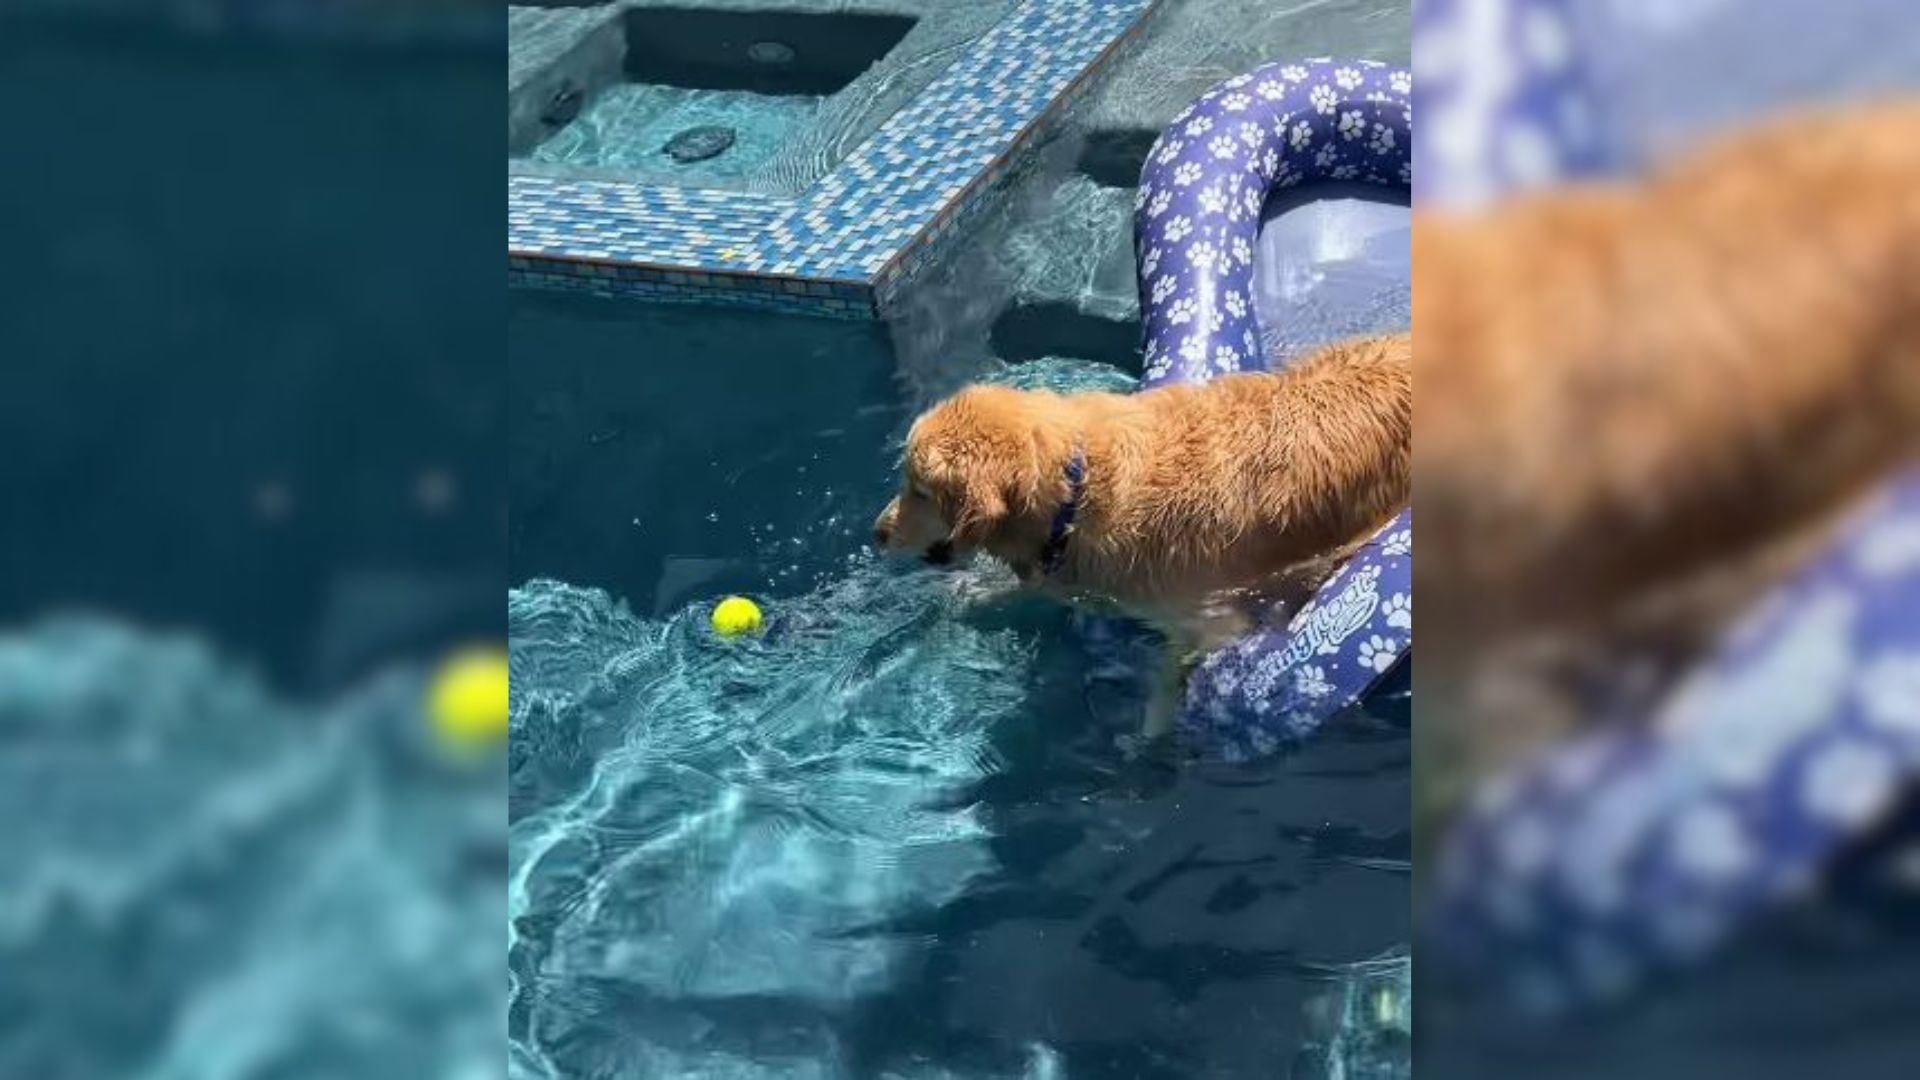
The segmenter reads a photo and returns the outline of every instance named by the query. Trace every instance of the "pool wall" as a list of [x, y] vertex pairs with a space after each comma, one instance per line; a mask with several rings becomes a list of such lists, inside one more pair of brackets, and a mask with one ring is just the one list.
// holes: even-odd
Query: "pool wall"
[[819, 181], [795, 197], [603, 179], [578, 179], [509, 171], [509, 285], [643, 300], [703, 302], [858, 319], [875, 319], [988, 201], [986, 196], [1122, 45], [1131, 40], [1162, 0], [1023, 0], [947, 70]]

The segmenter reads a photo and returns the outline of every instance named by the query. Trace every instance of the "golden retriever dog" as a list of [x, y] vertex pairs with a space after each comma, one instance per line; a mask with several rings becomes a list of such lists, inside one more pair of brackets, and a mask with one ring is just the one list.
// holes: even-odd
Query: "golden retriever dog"
[[[1414, 581], [1428, 617], [1442, 620], [1422, 684], [1471, 683], [1459, 673], [1488, 658], [1561, 640], [1571, 656], [1607, 658], [1609, 641], [1682, 665], [1806, 553], [1862, 492], [1920, 454], [1920, 102], [1876, 104], [1787, 116], [1718, 141], [1640, 181], [1562, 188], [1463, 216], [1417, 215], [1413, 231], [1414, 327], [1421, 414], [1413, 482], [1423, 538]], [[1494, 724], [1534, 725], [1551, 712], [1523, 696], [1494, 711]]]
[[[876, 543], [941, 563], [981, 551], [1008, 564], [1024, 584], [1067, 601], [1105, 600], [1161, 629], [1174, 656], [1207, 649], [1249, 630], [1258, 605], [1298, 600], [1409, 499], [1413, 376], [1409, 340], [1401, 336], [1355, 340], [1327, 347], [1279, 374], [1236, 374], [1202, 385], [1164, 387], [1133, 394], [1056, 394], [980, 385], [963, 391], [918, 417], [907, 438], [902, 489], [875, 521]], [[1162, 734], [1175, 711], [1178, 674], [1170, 667], [1148, 709], [1147, 734]]]

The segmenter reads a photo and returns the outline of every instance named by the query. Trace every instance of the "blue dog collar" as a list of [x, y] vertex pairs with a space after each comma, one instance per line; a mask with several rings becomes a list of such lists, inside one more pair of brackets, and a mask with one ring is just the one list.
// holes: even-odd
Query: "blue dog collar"
[[1079, 507], [1084, 495], [1086, 465], [1083, 451], [1077, 447], [1063, 470], [1069, 486], [1068, 498], [1057, 509], [1052, 522], [1048, 538], [1041, 552], [1040, 565], [1042, 572], [1050, 575], [1057, 571], [1064, 560], [1067, 545], [1071, 536]]

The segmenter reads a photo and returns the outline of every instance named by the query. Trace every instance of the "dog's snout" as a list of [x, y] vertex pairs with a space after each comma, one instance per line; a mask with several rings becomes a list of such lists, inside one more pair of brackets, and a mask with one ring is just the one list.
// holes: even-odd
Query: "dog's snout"
[[889, 526], [883, 523], [877, 523], [873, 530], [873, 537], [875, 545], [883, 548], [887, 546], [891, 537], [891, 530]]

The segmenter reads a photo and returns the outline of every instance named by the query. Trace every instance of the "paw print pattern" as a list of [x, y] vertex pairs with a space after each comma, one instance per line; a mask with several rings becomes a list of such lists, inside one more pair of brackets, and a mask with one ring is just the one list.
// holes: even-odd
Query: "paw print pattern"
[[[1339, 175], [1399, 186], [1410, 176], [1411, 76], [1376, 63], [1315, 60], [1267, 66], [1208, 93], [1170, 128], [1149, 161], [1135, 218], [1143, 282], [1146, 384], [1204, 380], [1264, 365], [1252, 293], [1260, 211], [1272, 190]], [[1195, 673], [1181, 722], [1229, 758], [1259, 756], [1311, 733], [1326, 717], [1356, 700], [1411, 647], [1411, 527], [1409, 518], [1381, 532], [1293, 623], [1303, 628], [1291, 639], [1285, 615], [1272, 633], [1257, 634], [1208, 657]]]
[[1251, 295], [1260, 209], [1273, 189], [1337, 175], [1397, 184], [1410, 140], [1403, 114], [1410, 106], [1410, 79], [1394, 80], [1395, 71], [1381, 64], [1314, 60], [1265, 67], [1205, 95], [1163, 134], [1146, 168], [1135, 217], [1141, 278], [1154, 284], [1142, 296], [1151, 382], [1207, 378], [1247, 366], [1264, 367]]
[[1392, 627], [1411, 630], [1412, 626], [1412, 599], [1410, 593], [1403, 592], [1393, 594], [1382, 601], [1381, 611], [1385, 618], [1387, 625]]
[[1359, 663], [1377, 672], [1385, 672], [1399, 656], [1398, 644], [1376, 634], [1360, 644], [1358, 652]]

